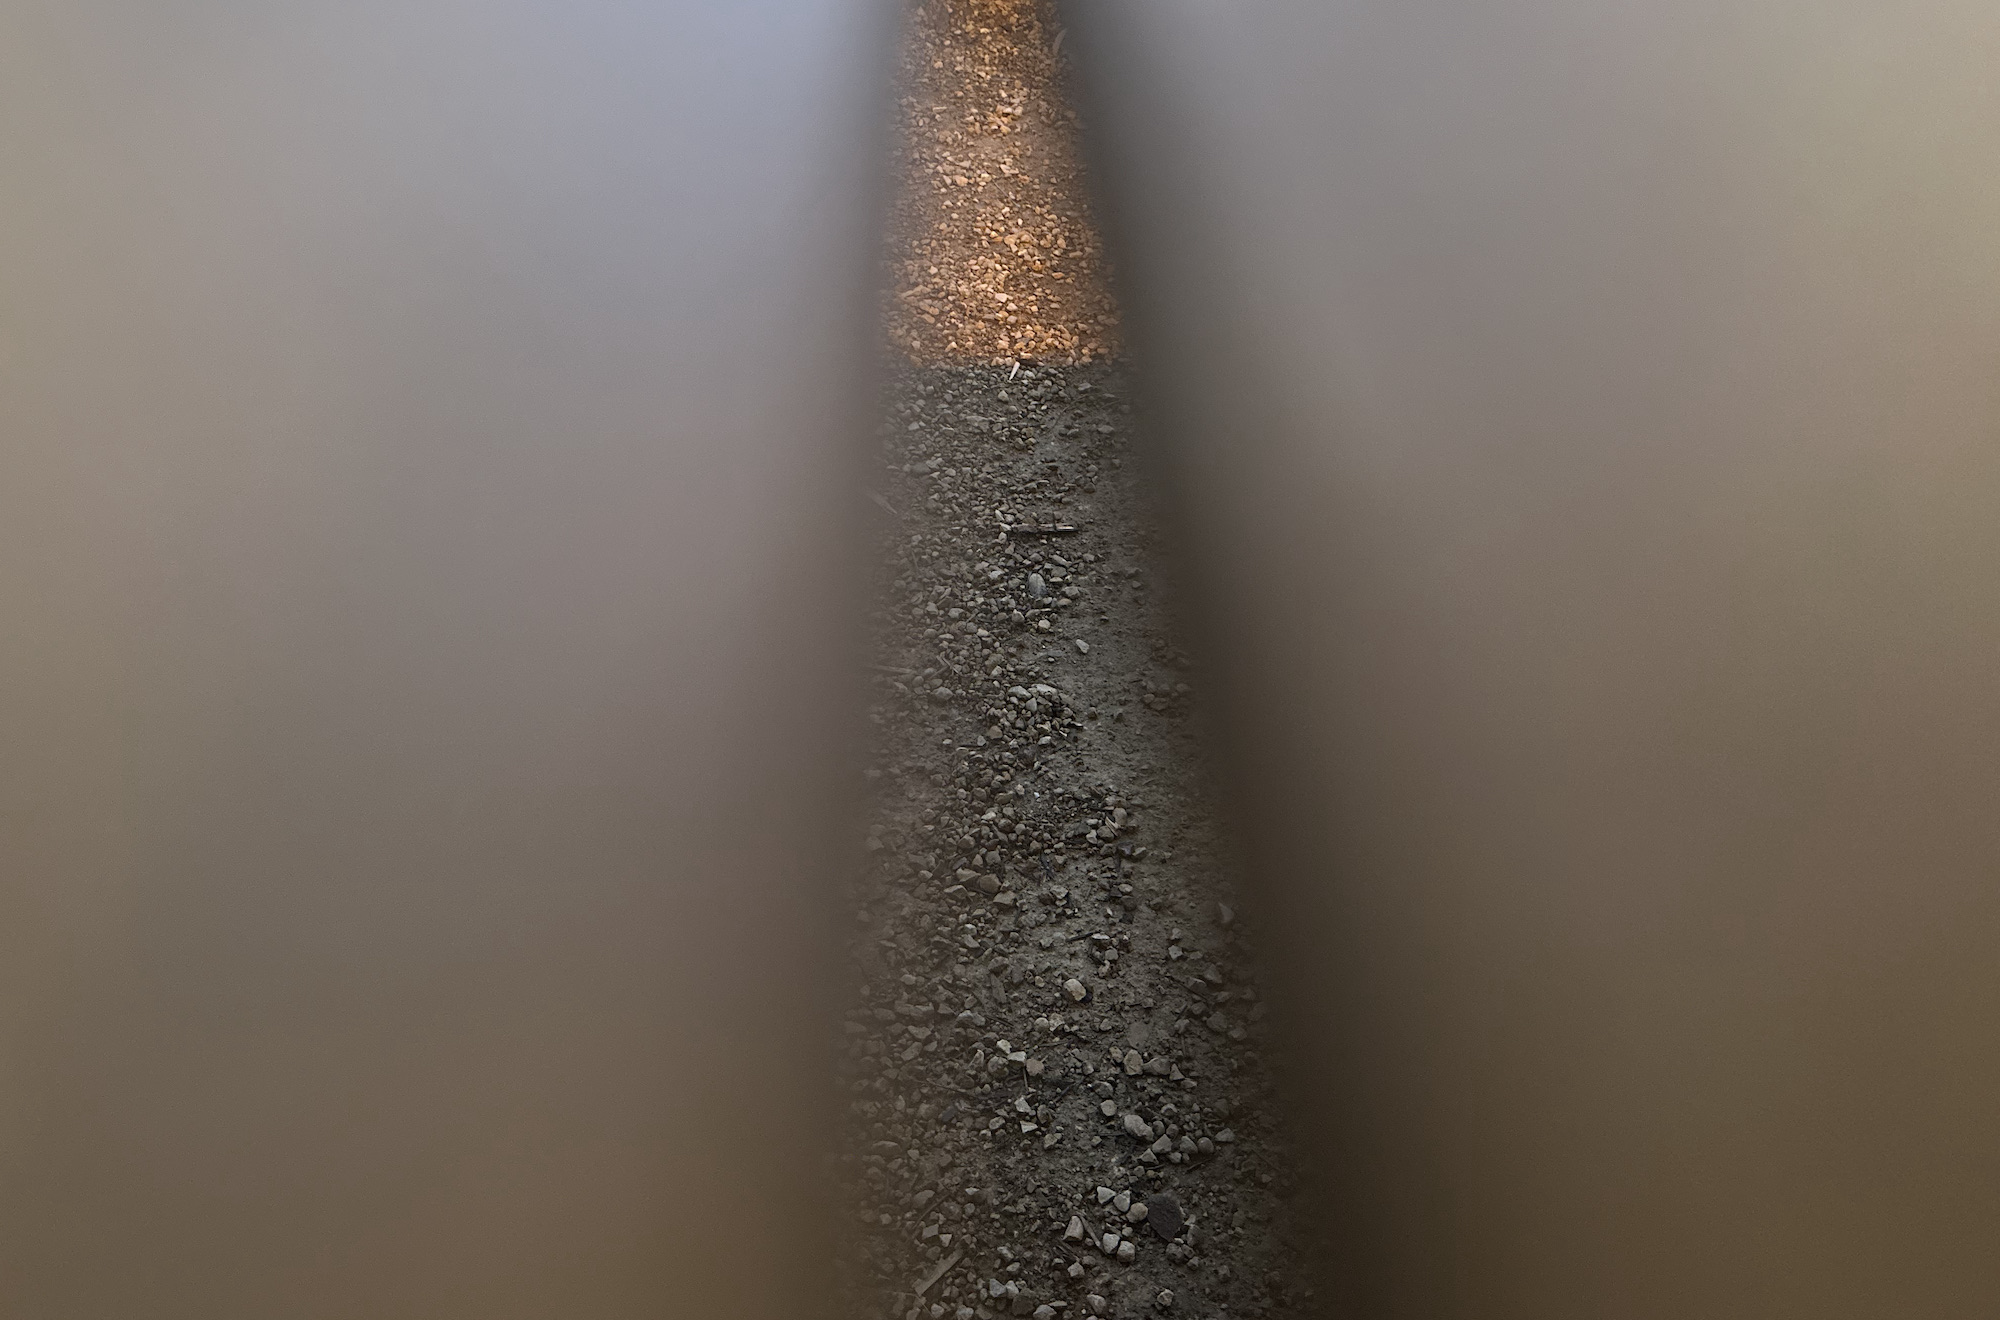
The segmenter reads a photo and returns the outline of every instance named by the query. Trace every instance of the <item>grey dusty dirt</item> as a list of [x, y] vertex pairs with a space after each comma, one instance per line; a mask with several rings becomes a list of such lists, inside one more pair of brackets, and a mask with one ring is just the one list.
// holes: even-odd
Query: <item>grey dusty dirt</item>
[[1292, 1315], [1306, 1309], [1289, 1199], [1297, 1188], [1275, 1119], [1262, 994], [1205, 795], [1192, 713], [1200, 676], [1179, 648], [1156, 575], [1150, 522], [1129, 455], [1131, 419], [1115, 366], [907, 368], [895, 377], [880, 438], [878, 505], [886, 553], [875, 625], [873, 815], [851, 899], [854, 988], [840, 1085], [854, 1135], [841, 1169], [855, 1228], [844, 1285], [859, 1314], [887, 1317], [1034, 1315]]
[[1195, 729], [1201, 676], [1180, 646], [1133, 454], [1134, 420], [1116, 350], [1116, 311], [1079, 179], [1075, 116], [1060, 97], [1060, 29], [1036, 0], [927, 0], [910, 11], [899, 102], [901, 189], [885, 244], [886, 332], [893, 355], [868, 482], [881, 548], [872, 626], [870, 816], [849, 893], [851, 997], [836, 1074], [851, 1137], [836, 1165], [849, 1229], [839, 1285], [845, 1313], [875, 1320], [982, 1320], [997, 1316], [1291, 1316], [1311, 1310], [1294, 1209], [1296, 1163], [1281, 1140], [1259, 980], [1211, 809]]

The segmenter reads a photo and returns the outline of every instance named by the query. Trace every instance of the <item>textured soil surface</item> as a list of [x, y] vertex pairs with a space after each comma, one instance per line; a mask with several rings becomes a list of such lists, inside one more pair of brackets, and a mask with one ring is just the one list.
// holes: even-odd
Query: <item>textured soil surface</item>
[[1202, 785], [1191, 711], [1200, 687], [1160, 598], [1146, 508], [1135, 481], [1120, 371], [1117, 367], [910, 367], [895, 380], [881, 436], [880, 506], [886, 552], [877, 628], [875, 815], [851, 901], [853, 998], [840, 1086], [855, 1138], [840, 1168], [856, 1233], [845, 1255], [851, 1313], [884, 1317], [1032, 1315], [1293, 1315], [1308, 1310], [1289, 1202], [1297, 1187], [1277, 1126], [1259, 985]]
[[1248, 919], [1232, 894], [1195, 734], [1198, 675], [1178, 644], [1136, 463], [1123, 369], [1112, 353], [1117, 319], [1077, 179], [1074, 120], [1059, 98], [1055, 36], [1039, 4], [928, 0], [911, 15], [902, 102], [904, 191], [895, 215], [886, 328], [895, 350], [869, 493], [879, 517], [881, 574], [874, 615], [872, 818], [849, 897], [851, 997], [837, 1081], [852, 1137], [838, 1165], [850, 1227], [840, 1288], [846, 1314], [891, 1320], [1033, 1316], [1290, 1316], [1311, 1310], [1293, 1209], [1295, 1164], [1282, 1142]]
[[1059, 39], [1043, 5], [1019, 0], [926, 0], [910, 13], [900, 69], [898, 191], [888, 238], [885, 321], [890, 340], [916, 362], [1041, 360], [1063, 364], [1102, 359], [1118, 347], [1117, 314], [1081, 180], [1075, 118], [1061, 95]]

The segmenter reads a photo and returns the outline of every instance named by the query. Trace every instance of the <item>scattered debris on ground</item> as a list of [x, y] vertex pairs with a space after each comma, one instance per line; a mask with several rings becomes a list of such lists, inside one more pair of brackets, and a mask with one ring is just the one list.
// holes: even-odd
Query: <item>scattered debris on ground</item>
[[1043, 5], [1029, 0], [926, 0], [910, 13], [901, 69], [898, 177], [900, 181], [888, 236], [885, 320], [889, 339], [914, 361], [1071, 362], [1102, 360], [1118, 349], [1118, 316], [1083, 185], [1074, 114], [1061, 93], [1059, 40]]
[[1296, 1165], [1279, 1134], [1261, 991], [1207, 796], [1193, 724], [1200, 677], [1176, 643], [1148, 513], [1130, 455], [1132, 416], [1117, 348], [1117, 316], [1079, 179], [1072, 115], [1058, 94], [1059, 37], [1042, 5], [1021, 0], [926, 0], [911, 11], [901, 108], [905, 186], [894, 215], [886, 328], [904, 363], [892, 370], [869, 490], [883, 545], [873, 626], [871, 816], [850, 898], [853, 1004], [845, 1019], [838, 1087], [853, 1134], [836, 1168], [853, 1228], [840, 1285], [850, 1313], [871, 1320], [1299, 1315], [1312, 1309], [1293, 1210]]
[[[1289, 1209], [1294, 1167], [1276, 1132], [1261, 992], [1204, 796], [1190, 712], [1199, 677], [1172, 639], [1127, 449], [1128, 412], [1117, 367], [911, 368], [898, 376], [881, 439], [885, 581], [876, 618], [874, 814], [853, 899], [854, 1008], [847, 1020], [842, 1096], [857, 1134], [841, 1173], [860, 1223], [848, 1288], [880, 1317], [1092, 1314], [1291, 1315], [1303, 1308]], [[1075, 527], [1062, 538], [1009, 535], [1019, 525]]]

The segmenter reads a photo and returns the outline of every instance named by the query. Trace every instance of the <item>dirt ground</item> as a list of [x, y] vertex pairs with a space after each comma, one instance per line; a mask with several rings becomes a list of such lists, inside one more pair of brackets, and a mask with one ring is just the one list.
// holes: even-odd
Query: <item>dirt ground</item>
[[[903, 357], [885, 392], [873, 489], [883, 548], [875, 614], [873, 815], [851, 895], [853, 986], [838, 1082], [854, 1136], [839, 1166], [852, 1231], [840, 1286], [849, 1314], [895, 1320], [1023, 1316], [1289, 1316], [1310, 1310], [1293, 1161], [1282, 1140], [1254, 956], [1254, 913], [1240, 913], [1198, 752], [1199, 674], [1179, 647], [1138, 465], [1124, 367], [1114, 359], [1116, 317], [1075, 174], [1074, 121], [1058, 100], [1050, 27], [1036, 4], [928, 0], [911, 18], [905, 193], [890, 240], [892, 272], [939, 267], [933, 283], [905, 283], [889, 301], [888, 333]], [[1030, 211], [1049, 220], [1031, 242], [993, 242], [994, 219]], [[933, 167], [956, 153], [989, 163], [980, 184]], [[915, 111], [947, 105], [946, 131]]]
[[1083, 185], [1074, 114], [1062, 95], [1060, 39], [1044, 5], [1023, 0], [927, 0], [911, 9], [900, 66], [897, 176], [900, 180], [888, 236], [884, 321], [889, 339], [915, 361], [1040, 361], [1056, 363], [1102, 360], [1119, 347], [1117, 311]]

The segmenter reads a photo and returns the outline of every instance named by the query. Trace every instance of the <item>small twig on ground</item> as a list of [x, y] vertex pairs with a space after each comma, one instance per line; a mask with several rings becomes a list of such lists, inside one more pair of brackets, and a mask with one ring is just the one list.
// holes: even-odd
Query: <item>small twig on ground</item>
[[922, 1281], [916, 1285], [915, 1294], [919, 1298], [945, 1274], [958, 1263], [962, 1256], [962, 1251], [954, 1251], [951, 1255], [941, 1261], [928, 1272]]

